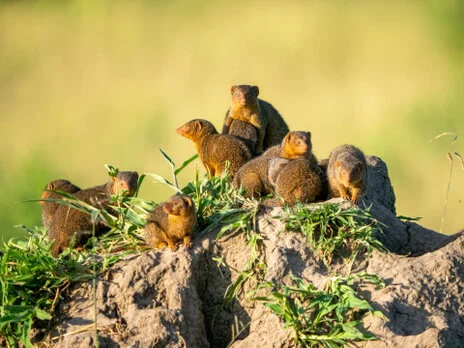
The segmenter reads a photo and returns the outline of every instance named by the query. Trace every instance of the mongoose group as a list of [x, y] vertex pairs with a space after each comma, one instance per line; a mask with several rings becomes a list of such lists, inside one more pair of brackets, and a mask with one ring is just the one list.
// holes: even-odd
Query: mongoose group
[[[365, 156], [360, 149], [352, 145], [342, 145], [333, 150], [328, 158], [318, 162], [312, 150], [311, 131], [291, 131], [281, 115], [271, 104], [258, 98], [259, 86], [235, 85], [231, 88], [232, 102], [225, 116], [222, 133], [218, 132], [212, 123], [203, 119], [194, 119], [177, 128], [177, 133], [193, 142], [209, 177], [220, 177], [227, 167], [230, 179], [237, 189], [242, 188], [247, 197], [256, 199], [271, 195], [279, 196], [286, 204], [292, 205], [297, 202], [308, 203], [320, 201], [335, 197], [342, 197], [354, 203], [364, 194], [367, 184], [367, 169]], [[131, 196], [137, 191], [138, 172], [120, 172], [105, 184], [82, 190], [66, 180], [53, 180], [45, 187], [41, 198], [43, 223], [53, 244], [51, 251], [57, 257], [75, 237], [76, 245], [83, 245], [88, 237], [108, 230], [109, 226], [102, 221], [92, 221], [91, 215], [68, 204], [60, 204], [61, 192], [71, 195], [93, 207], [115, 213], [110, 204], [111, 195], [120, 194]], [[188, 195], [176, 194], [153, 209], [149, 215], [144, 231], [146, 245], [151, 248], [168, 247], [175, 251], [182, 242], [187, 248], [192, 246], [191, 238], [197, 219], [194, 201]]]

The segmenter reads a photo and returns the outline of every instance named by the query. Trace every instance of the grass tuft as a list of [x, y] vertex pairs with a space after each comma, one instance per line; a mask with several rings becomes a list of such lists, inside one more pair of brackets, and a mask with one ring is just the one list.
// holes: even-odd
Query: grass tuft
[[[375, 337], [358, 329], [361, 324], [361, 318], [367, 313], [383, 317], [382, 313], [374, 310], [368, 301], [358, 297], [352, 286], [355, 281], [360, 279], [380, 286], [384, 286], [382, 281], [377, 276], [364, 274], [347, 277], [332, 277], [323, 290], [316, 289], [313, 284], [307, 284], [301, 278], [293, 277], [294, 285], [283, 285], [279, 289], [271, 291], [268, 296], [255, 299], [260, 301], [282, 319], [284, 323], [284, 328], [293, 330], [293, 335], [296, 342], [303, 347], [323, 346], [328, 347], [340, 347], [354, 341], [376, 340]], [[267, 284], [272, 288], [273, 284]]]
[[358, 253], [364, 250], [369, 254], [374, 249], [381, 251], [387, 251], [383, 245], [374, 235], [378, 233], [382, 233], [381, 223], [372, 217], [368, 209], [363, 210], [356, 207], [345, 209], [340, 204], [328, 203], [316, 205], [306, 205], [298, 204], [291, 210], [287, 206], [286, 211], [286, 215], [280, 218], [285, 222], [287, 230], [300, 231], [306, 238], [309, 244], [320, 256], [325, 264], [329, 267], [335, 255], [341, 256], [348, 253], [350, 256], [350, 265], [354, 262]]

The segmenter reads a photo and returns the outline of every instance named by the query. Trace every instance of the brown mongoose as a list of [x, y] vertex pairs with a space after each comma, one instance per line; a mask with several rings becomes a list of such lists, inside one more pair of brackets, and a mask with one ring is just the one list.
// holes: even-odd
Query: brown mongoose
[[255, 156], [259, 153], [256, 152], [258, 143], [258, 131], [254, 126], [247, 122], [239, 120], [233, 120], [230, 125], [229, 132], [228, 134], [236, 137], [245, 143], [245, 144], [249, 149], [253, 158]]
[[[67, 205], [60, 205], [53, 216], [49, 232], [49, 239], [54, 242], [51, 252], [56, 257], [67, 247], [76, 233], [76, 245], [82, 245], [85, 241], [85, 239], [91, 236], [93, 228], [95, 228], [95, 233], [100, 233], [109, 229], [104, 223], [99, 223], [93, 224], [91, 220], [91, 215], [87, 213]], [[100, 209], [105, 209], [114, 214], [114, 212], [110, 207], [110, 195], [121, 194], [128, 196], [133, 196], [137, 190], [138, 172], [122, 171], [112, 178], [105, 184], [78, 191], [72, 195], [79, 200]]]
[[146, 244], [152, 248], [159, 248], [167, 246], [172, 250], [177, 250], [177, 244], [182, 241], [185, 246], [189, 248], [192, 246], [191, 239], [192, 233], [197, 221], [194, 201], [188, 196], [178, 194], [171, 197], [164, 203], [154, 208], [148, 217], [146, 226], [144, 231]]
[[308, 203], [327, 199], [327, 180], [325, 174], [318, 165], [304, 157], [297, 158], [299, 159], [291, 160], [281, 170], [277, 177], [275, 185], [275, 192], [283, 198], [285, 203], [292, 205], [297, 202]]
[[42, 204], [42, 220], [45, 227], [50, 228], [51, 221], [53, 216], [60, 204], [56, 202], [48, 201], [46, 199], [61, 199], [63, 198], [61, 194], [53, 192], [51, 191], [62, 191], [71, 194], [75, 193], [81, 189], [70, 182], [70, 181], [62, 179], [58, 179], [48, 183], [44, 189], [41, 198], [40, 204]]
[[236, 174], [239, 168], [251, 158], [251, 154], [248, 148], [242, 141], [231, 135], [219, 134], [212, 123], [203, 119], [194, 119], [181, 126], [177, 130], [178, 134], [191, 140], [195, 143], [198, 154], [210, 177], [214, 176], [219, 177], [226, 167], [226, 161], [229, 161], [229, 172], [231, 179]]
[[245, 121], [253, 125], [258, 131], [258, 143], [256, 152], [260, 153], [272, 146], [280, 143], [289, 130], [288, 126], [278, 111], [269, 103], [258, 98], [259, 90], [259, 86], [243, 85], [235, 85], [231, 87], [232, 101], [229, 109], [226, 114], [223, 130], [223, 134], [228, 134], [232, 120], [240, 120]]
[[240, 168], [235, 177], [233, 182], [235, 187], [245, 187], [247, 197], [258, 197], [262, 195], [268, 194], [273, 192], [272, 188], [273, 186], [269, 181], [269, 164], [272, 159], [278, 156], [282, 158], [290, 160], [304, 156], [310, 156], [312, 147], [310, 133], [299, 131], [292, 131], [287, 134], [282, 141], [281, 145], [277, 146], [279, 151], [272, 154], [267, 151], [261, 156], [246, 163]]
[[352, 145], [342, 145], [333, 150], [330, 155], [327, 171], [327, 175], [329, 183], [329, 194], [331, 198], [336, 197], [341, 197], [349, 200], [354, 203], [357, 203], [359, 198], [364, 192], [367, 185], [367, 166], [365, 157], [362, 151], [358, 148]]

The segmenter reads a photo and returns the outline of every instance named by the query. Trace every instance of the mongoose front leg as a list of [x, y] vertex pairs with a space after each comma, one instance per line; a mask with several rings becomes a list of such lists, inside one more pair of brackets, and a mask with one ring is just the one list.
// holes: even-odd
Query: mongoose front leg
[[168, 239], [167, 242], [168, 246], [172, 251], [176, 251], [178, 248], [178, 246], [170, 239]]
[[223, 129], [222, 133], [225, 134], [229, 134], [230, 126], [233, 120], [233, 118], [229, 116], [229, 111], [227, 111], [225, 120], [224, 122]]
[[338, 188], [340, 196], [345, 199], [351, 201], [351, 198], [347, 188], [345, 186], [341, 185], [340, 184]]
[[358, 188], [352, 188], [351, 193], [351, 199], [350, 199], [352, 203], [357, 204], [360, 196], [361, 196], [361, 190]]
[[192, 247], [191, 236], [189, 235], [190, 236], [185, 236], [183, 239], [183, 243], [187, 248], [191, 248]]

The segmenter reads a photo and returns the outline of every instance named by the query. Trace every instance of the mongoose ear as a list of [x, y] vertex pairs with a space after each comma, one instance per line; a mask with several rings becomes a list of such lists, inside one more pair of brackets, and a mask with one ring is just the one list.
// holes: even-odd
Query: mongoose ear
[[192, 201], [190, 197], [184, 197], [183, 200], [185, 204], [189, 207], [191, 207], [193, 202]]
[[252, 89], [254, 92], [256, 96], [256, 98], [259, 94], [259, 87], [257, 86], [253, 86]]
[[290, 131], [284, 138], [283, 141], [283, 143], [287, 143], [290, 142], [291, 136], [292, 136]]
[[237, 87], [237, 85], [233, 85], [231, 88], [231, 95], [233, 95]]
[[54, 190], [55, 189], [53, 184], [51, 183], [47, 184], [47, 185], [46, 189], [49, 190]]
[[112, 182], [115, 182], [116, 181], [116, 177], [114, 176], [112, 176], [111, 179]]
[[195, 131], [198, 132], [202, 129], [202, 125], [200, 121], [198, 120], [196, 120], [195, 123], [194, 128], [195, 126]]
[[364, 164], [362, 162], [358, 162], [358, 165], [359, 169], [363, 170], [364, 168]]
[[310, 140], [311, 138], [311, 132], [309, 131], [308, 130], [307, 134], [309, 138]]

